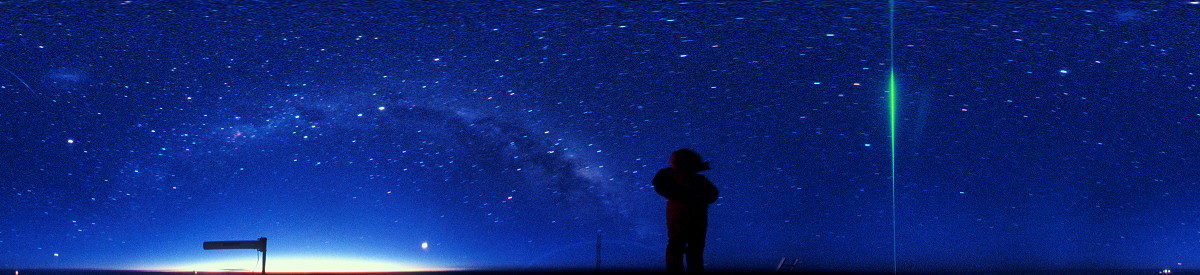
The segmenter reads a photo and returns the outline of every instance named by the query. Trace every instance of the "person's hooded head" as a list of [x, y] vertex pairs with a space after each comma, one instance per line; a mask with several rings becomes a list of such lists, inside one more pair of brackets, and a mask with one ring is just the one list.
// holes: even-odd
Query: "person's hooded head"
[[681, 149], [672, 153], [670, 159], [671, 167], [680, 171], [693, 173], [711, 169], [708, 162], [704, 162], [699, 154], [689, 149]]

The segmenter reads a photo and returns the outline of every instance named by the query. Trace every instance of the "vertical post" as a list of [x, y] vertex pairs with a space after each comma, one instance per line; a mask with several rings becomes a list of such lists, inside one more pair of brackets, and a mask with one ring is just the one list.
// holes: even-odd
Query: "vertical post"
[[596, 251], [596, 255], [595, 266], [596, 272], [600, 270], [601, 263], [602, 233], [603, 232], [599, 231], [597, 232]]
[[263, 254], [262, 263], [262, 274], [265, 275], [266, 273], [265, 269], [267, 256], [266, 258], [266, 244], [267, 238], [261, 236], [258, 240], [261, 242], [261, 246], [260, 250]]

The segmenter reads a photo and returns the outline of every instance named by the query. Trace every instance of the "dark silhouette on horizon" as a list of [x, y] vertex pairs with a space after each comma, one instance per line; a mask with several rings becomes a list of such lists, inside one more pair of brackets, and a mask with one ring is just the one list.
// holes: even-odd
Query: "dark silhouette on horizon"
[[684, 259], [686, 254], [687, 271], [693, 273], [704, 272], [704, 260], [703, 256], [708, 220], [708, 206], [718, 199], [718, 191], [712, 182], [698, 172], [710, 169], [708, 162], [704, 162], [699, 154], [689, 149], [680, 149], [671, 154], [670, 161], [671, 167], [662, 169], [654, 176], [653, 183], [656, 192], [667, 199], [666, 215], [668, 234], [668, 242], [665, 259], [668, 272], [684, 272]]

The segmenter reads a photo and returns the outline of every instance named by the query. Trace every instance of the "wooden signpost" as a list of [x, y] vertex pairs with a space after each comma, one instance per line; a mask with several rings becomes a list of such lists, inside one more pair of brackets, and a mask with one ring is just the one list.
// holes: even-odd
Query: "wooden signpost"
[[236, 241], [211, 241], [203, 243], [203, 250], [224, 249], [256, 249], [262, 253], [262, 274], [266, 274], [265, 270], [266, 262], [266, 246], [267, 238], [261, 236], [258, 240]]

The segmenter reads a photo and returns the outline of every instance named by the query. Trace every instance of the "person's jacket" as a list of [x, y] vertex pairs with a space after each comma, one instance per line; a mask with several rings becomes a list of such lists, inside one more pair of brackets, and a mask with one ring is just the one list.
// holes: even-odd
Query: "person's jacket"
[[655, 176], [652, 183], [656, 192], [671, 202], [691, 204], [707, 205], [716, 201], [719, 195], [716, 187], [705, 176], [694, 173], [677, 173], [673, 168], [666, 168], [659, 171]]

